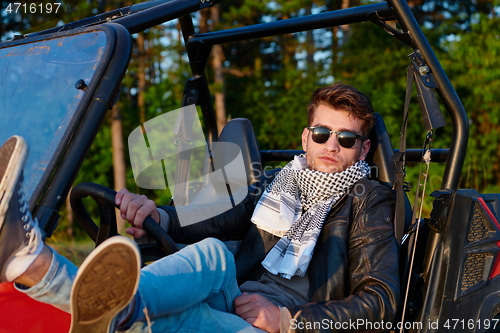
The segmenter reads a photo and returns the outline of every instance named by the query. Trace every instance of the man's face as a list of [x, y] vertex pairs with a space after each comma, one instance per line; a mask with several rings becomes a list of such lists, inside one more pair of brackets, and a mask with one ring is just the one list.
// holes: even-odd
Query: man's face
[[[370, 140], [366, 140], [358, 139], [352, 148], [345, 148], [340, 145], [337, 139], [337, 135], [334, 133], [330, 136], [327, 142], [321, 144], [315, 143], [312, 139], [312, 133], [309, 129], [305, 128], [302, 134], [302, 142], [303, 150], [306, 151], [306, 160], [310, 169], [327, 173], [334, 173], [343, 171], [354, 164], [359, 160], [364, 160], [370, 148]], [[310, 126], [321, 126], [337, 132], [344, 131], [349, 131], [357, 134], [362, 135], [361, 129], [362, 121], [356, 118], [349, 117], [347, 111], [341, 111], [333, 109], [320, 104], [316, 110]]]

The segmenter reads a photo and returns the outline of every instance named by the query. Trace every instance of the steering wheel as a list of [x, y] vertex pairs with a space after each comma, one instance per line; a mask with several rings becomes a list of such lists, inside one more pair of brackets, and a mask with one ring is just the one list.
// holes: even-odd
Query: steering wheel
[[[115, 208], [118, 208], [115, 203], [116, 191], [104, 186], [94, 183], [87, 182], [76, 185], [71, 192], [70, 199], [71, 207], [76, 218], [82, 227], [95, 243], [98, 245], [108, 238], [117, 235]], [[179, 249], [172, 239], [160, 226], [152, 217], [148, 216], [145, 220], [142, 228], [154, 239], [165, 256], [175, 252]], [[83, 203], [83, 198], [91, 196], [99, 205], [100, 221], [100, 227], [98, 227], [88, 213]]]

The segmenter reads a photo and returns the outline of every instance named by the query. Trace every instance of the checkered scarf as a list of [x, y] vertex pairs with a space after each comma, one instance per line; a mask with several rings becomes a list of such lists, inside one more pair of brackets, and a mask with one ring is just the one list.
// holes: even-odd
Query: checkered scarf
[[289, 279], [293, 276], [304, 276], [312, 256], [314, 248], [327, 215], [333, 205], [361, 179], [367, 176], [369, 172], [369, 165], [364, 161], [360, 161], [343, 171], [336, 173], [325, 173], [308, 169], [305, 155], [299, 155], [284, 167], [266, 189], [259, 201], [252, 217], [252, 221], [258, 228], [282, 237], [270, 251], [262, 263], [265, 268], [271, 273]]

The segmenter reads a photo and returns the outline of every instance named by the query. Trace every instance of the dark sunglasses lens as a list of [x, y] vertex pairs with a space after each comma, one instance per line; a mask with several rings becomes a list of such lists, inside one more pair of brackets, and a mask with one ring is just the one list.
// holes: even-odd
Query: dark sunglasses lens
[[345, 148], [352, 148], [355, 144], [357, 139], [355, 134], [350, 132], [340, 132], [337, 137], [340, 145]]
[[327, 142], [330, 136], [330, 132], [329, 129], [322, 127], [318, 127], [314, 129], [312, 133], [312, 140], [317, 143], [323, 143]]

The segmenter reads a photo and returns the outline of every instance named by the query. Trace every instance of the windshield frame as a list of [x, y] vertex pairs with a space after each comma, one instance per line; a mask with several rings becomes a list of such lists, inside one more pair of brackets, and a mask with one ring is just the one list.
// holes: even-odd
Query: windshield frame
[[57, 224], [60, 210], [88, 151], [107, 113], [112, 107], [117, 97], [120, 85], [129, 63], [132, 45], [129, 32], [120, 25], [111, 23], [56, 33], [14, 40], [0, 43], [0, 47], [5, 48], [42, 41], [57, 38], [95, 32], [105, 32], [105, 41], [101, 56], [90, 79], [86, 84], [74, 110], [73, 115], [68, 122], [53, 152], [29, 199], [30, 209], [37, 218], [47, 237], [51, 235]]
[[[90, 29], [82, 29], [59, 33], [52, 34], [34, 38], [27, 38], [1, 43], [0, 47], [5, 50], [13, 49], [14, 53], [16, 47], [23, 45], [30, 47], [36, 47], [38, 42], [52, 40], [58, 42], [57, 39], [63, 40], [68, 37], [85, 34], [93, 33], [99, 31], [104, 32], [105, 38], [103, 54], [101, 55], [96, 67], [92, 74], [90, 81], [79, 99], [76, 106], [73, 111], [66, 114], [69, 118], [65, 128], [63, 128], [62, 135], [58, 138], [52, 155], [46, 165], [45, 171], [41, 175], [32, 191], [29, 195], [30, 208], [32, 209], [42, 194], [59, 162], [74, 132], [79, 125], [86, 112], [94, 92], [99, 82], [111, 60], [112, 51], [114, 47], [114, 35], [108, 31], [94, 27]], [[61, 118], [64, 124], [64, 117]], [[20, 132], [19, 135], [24, 135]]]

